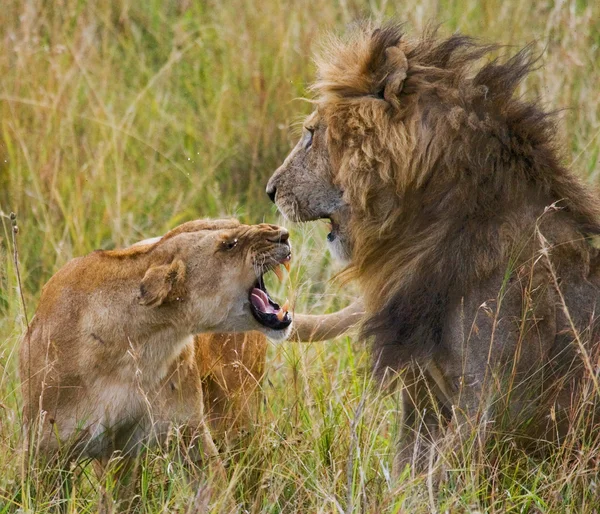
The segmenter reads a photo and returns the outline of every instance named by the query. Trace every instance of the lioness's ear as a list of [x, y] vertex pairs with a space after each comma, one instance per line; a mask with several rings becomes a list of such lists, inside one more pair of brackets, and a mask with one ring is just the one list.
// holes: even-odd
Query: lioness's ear
[[185, 272], [186, 270], [183, 260], [175, 260], [169, 265], [153, 266], [147, 270], [140, 284], [140, 291], [138, 297], [138, 301], [140, 305], [153, 306], [158, 306], [167, 301], [175, 300], [181, 298], [184, 293]]
[[386, 65], [392, 70], [386, 79], [383, 96], [386, 101], [396, 108], [399, 108], [400, 104], [398, 97], [402, 90], [404, 82], [407, 76], [408, 62], [405, 54], [399, 47], [393, 46], [385, 49], [386, 59]]

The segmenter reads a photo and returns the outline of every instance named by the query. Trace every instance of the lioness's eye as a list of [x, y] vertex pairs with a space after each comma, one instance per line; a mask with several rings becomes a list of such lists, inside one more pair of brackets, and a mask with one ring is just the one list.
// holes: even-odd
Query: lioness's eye
[[238, 239], [232, 239], [234, 240], [223, 241], [222, 243], [223, 247], [227, 250], [230, 250], [236, 247], [238, 243]]

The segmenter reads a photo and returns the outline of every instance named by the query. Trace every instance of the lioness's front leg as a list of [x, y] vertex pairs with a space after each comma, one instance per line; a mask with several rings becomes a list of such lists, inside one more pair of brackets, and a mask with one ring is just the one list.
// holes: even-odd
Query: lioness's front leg
[[[264, 374], [267, 346], [267, 338], [258, 332], [220, 334], [218, 333], [196, 335], [195, 339], [196, 361], [204, 387], [205, 412], [213, 429], [218, 433], [236, 434], [245, 429], [249, 428], [259, 407], [262, 396], [261, 383]], [[315, 342], [337, 337], [347, 332], [360, 322], [364, 314], [363, 302], [359, 299], [347, 307], [336, 312], [322, 315], [313, 315], [294, 313], [294, 326], [289, 340], [299, 342]]]
[[[212, 437], [205, 411], [201, 377], [196, 358], [196, 348], [193, 340], [184, 350], [170, 370], [168, 375], [162, 386], [157, 399], [158, 407], [155, 420], [156, 427], [159, 439], [164, 439], [167, 430], [173, 423], [182, 425], [184, 429], [183, 434], [189, 460], [193, 463], [205, 458], [209, 460], [217, 477], [224, 481], [226, 477], [225, 468]], [[198, 440], [198, 445], [189, 443]]]

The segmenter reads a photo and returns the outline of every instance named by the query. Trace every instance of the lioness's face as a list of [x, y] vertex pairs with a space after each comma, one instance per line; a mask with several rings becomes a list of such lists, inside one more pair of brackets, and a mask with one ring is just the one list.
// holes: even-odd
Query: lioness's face
[[[140, 303], [156, 306], [153, 290], [161, 291], [163, 296], [158, 305], [169, 303], [176, 308], [178, 304], [190, 319], [197, 320], [197, 332], [206, 331], [207, 327], [212, 331], [227, 332], [258, 330], [273, 339], [283, 339], [290, 334], [292, 320], [286, 306], [280, 307], [269, 295], [264, 284], [263, 275], [272, 270], [279, 274], [280, 266], [290, 267], [291, 251], [287, 229], [272, 225], [243, 225], [231, 220], [223, 220], [224, 225], [213, 221], [213, 230], [200, 226], [199, 230], [186, 230], [174, 235], [168, 234], [156, 243], [155, 253], [168, 255], [171, 264], [149, 268], [140, 289]], [[165, 293], [165, 276], [169, 290]]]
[[304, 124], [302, 137], [284, 162], [275, 172], [268, 182], [266, 192], [283, 215], [291, 221], [298, 222], [326, 219], [331, 222], [331, 230], [327, 237], [328, 244], [334, 256], [346, 262], [351, 260], [352, 246], [348, 228], [350, 212], [348, 205], [343, 201], [343, 190], [334, 182], [332, 165], [327, 143], [327, 128], [316, 110], [307, 119]]

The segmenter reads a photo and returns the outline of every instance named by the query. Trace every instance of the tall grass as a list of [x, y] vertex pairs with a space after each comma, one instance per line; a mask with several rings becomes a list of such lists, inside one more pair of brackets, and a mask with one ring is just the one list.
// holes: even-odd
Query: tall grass
[[[561, 130], [568, 162], [592, 183], [598, 182], [600, 145], [600, 3], [581, 0], [486, 0], [425, 0], [409, 2], [343, 0], [327, 2], [295, 0], [162, 1], [4, 0], [0, 8], [0, 375], [0, 512], [48, 511], [57, 505], [53, 496], [35, 493], [35, 484], [23, 479], [19, 454], [20, 405], [16, 352], [25, 321], [12, 258], [9, 211], [18, 213], [20, 263], [26, 307], [31, 316], [43, 283], [70, 258], [97, 249], [123, 245], [164, 232], [181, 221], [198, 217], [234, 215], [246, 221], [279, 220], [263, 191], [268, 177], [284, 158], [295, 138], [294, 127], [311, 106], [300, 100], [314, 74], [310, 55], [322, 34], [340, 29], [357, 18], [394, 16], [407, 21], [407, 30], [417, 31], [430, 21], [441, 22], [443, 33], [455, 30], [518, 47], [532, 41], [542, 55], [539, 68], [524, 84], [522, 94], [540, 97], [549, 109], [565, 108]], [[587, 463], [555, 457], [540, 461], [509, 445], [493, 461], [475, 457], [463, 463], [470, 479], [452, 483], [437, 492], [428, 491], [425, 478], [406, 475], [394, 482], [390, 474], [398, 408], [394, 394], [376, 394], [368, 373], [369, 361], [365, 345], [350, 337], [322, 345], [281, 344], [270, 349], [263, 407], [246, 447], [227, 450], [231, 493], [244, 512], [597, 512], [600, 508], [600, 483]], [[342, 306], [353, 293], [352, 287], [340, 291], [329, 279], [337, 271], [324, 252], [324, 230], [314, 225], [291, 228], [296, 257], [289, 283], [277, 295], [295, 298], [298, 309], [316, 311]], [[142, 474], [142, 506], [147, 512], [219, 511], [219, 496], [198, 470], [198, 481], [189, 482], [172, 449], [151, 451], [145, 458]], [[87, 467], [67, 503], [70, 512], [97, 512], [101, 487], [111, 489], [111, 476], [100, 485]]]

